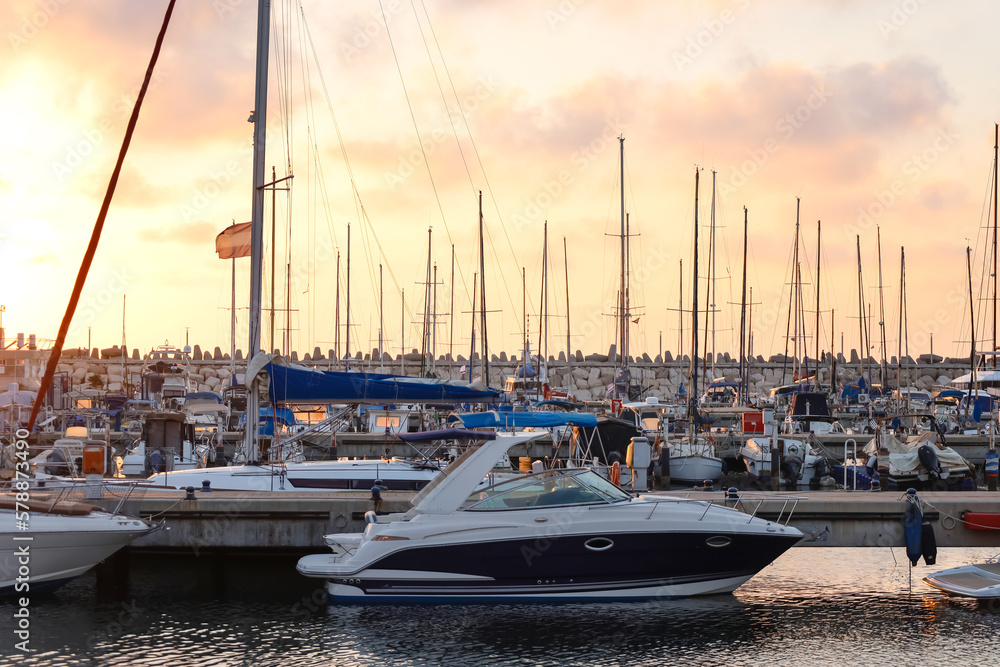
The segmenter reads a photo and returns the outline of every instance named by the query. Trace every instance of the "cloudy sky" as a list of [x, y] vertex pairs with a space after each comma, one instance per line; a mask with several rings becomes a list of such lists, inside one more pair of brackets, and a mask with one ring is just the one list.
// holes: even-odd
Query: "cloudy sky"
[[[619, 136], [624, 136], [626, 207], [629, 215], [633, 351], [678, 350], [681, 275], [686, 309], [690, 308], [696, 168], [700, 168], [701, 307], [706, 308], [713, 171], [716, 179], [715, 346], [721, 351], [738, 349], [744, 205], [748, 210], [755, 353], [784, 351], [797, 199], [800, 198], [803, 342], [815, 350], [817, 222], [822, 220], [820, 348], [859, 348], [857, 236], [861, 244], [862, 288], [873, 353], [880, 349], [882, 320], [889, 356], [899, 349], [900, 247], [906, 251], [909, 353], [953, 354], [968, 353], [970, 334], [966, 247], [971, 245], [978, 337], [992, 337], [992, 309], [987, 295], [994, 131], [1000, 100], [992, 42], [1000, 7], [988, 1], [708, 0], [700, 2], [561, 0], [360, 0], [279, 2], [273, 11], [267, 163], [281, 178], [293, 172], [292, 189], [276, 193], [276, 244], [270, 240], [271, 203], [267, 207], [265, 306], [270, 302], [270, 251], [275, 247], [277, 329], [289, 309], [292, 345], [301, 352], [334, 347], [337, 251], [341, 253], [340, 342], [345, 343], [347, 229], [351, 229], [351, 348], [370, 351], [378, 342], [380, 263], [382, 267], [385, 349], [420, 348], [429, 227], [437, 273], [437, 351], [468, 354], [473, 274], [477, 271], [477, 196], [483, 190], [490, 349], [514, 352], [522, 335], [522, 266], [527, 284], [528, 328], [537, 347], [542, 283], [543, 222], [549, 221], [549, 353], [566, 349], [565, 239], [568, 256], [571, 347], [589, 354], [612, 344], [619, 275]], [[178, 1], [67, 346], [120, 344], [124, 325], [128, 345], [145, 350], [168, 341], [229, 349], [232, 263], [216, 258], [213, 238], [232, 221], [249, 221], [256, 3], [249, 0]], [[167, 2], [163, 0], [12, 0], [0, 9], [6, 35], [0, 81], [0, 246], [5, 329], [54, 338], [98, 211]], [[237, 259], [238, 346], [245, 350], [249, 260]], [[879, 291], [878, 233], [882, 249], [882, 302]]]

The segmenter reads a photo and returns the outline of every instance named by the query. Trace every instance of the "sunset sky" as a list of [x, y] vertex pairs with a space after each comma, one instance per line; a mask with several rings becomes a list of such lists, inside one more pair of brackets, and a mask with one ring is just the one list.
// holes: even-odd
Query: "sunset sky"
[[[877, 234], [880, 229], [887, 356], [899, 347], [900, 247], [906, 251], [909, 354], [939, 354], [968, 355], [970, 331], [966, 246], [971, 246], [978, 336], [993, 344], [989, 291], [994, 124], [1000, 117], [994, 32], [1000, 4], [982, 1], [740, 0], [598, 2], [594, 0], [381, 0], [274, 2], [272, 27], [267, 162], [280, 178], [294, 172], [291, 191], [277, 193], [277, 308], [285, 310], [286, 264], [291, 263], [292, 347], [301, 353], [333, 348], [337, 251], [341, 253], [341, 324], [345, 320], [347, 229], [351, 229], [351, 349], [370, 352], [379, 338], [379, 264], [384, 265], [384, 348], [398, 354], [401, 343], [401, 290], [405, 290], [405, 348], [420, 348], [429, 226], [437, 272], [437, 351], [468, 355], [473, 273], [477, 271], [477, 192], [483, 190], [490, 352], [518, 352], [522, 335], [521, 267], [525, 267], [531, 347], [538, 346], [543, 223], [549, 228], [549, 353], [567, 348], [563, 238], [568, 246], [571, 349], [603, 353], [614, 340], [619, 267], [619, 134], [625, 137], [625, 187], [631, 234], [632, 352], [678, 351], [680, 260], [683, 264], [685, 308], [690, 308], [695, 168], [700, 171], [701, 309], [705, 309], [712, 171], [717, 171], [716, 349], [738, 351], [744, 206], [748, 207], [755, 354], [784, 351], [797, 196], [801, 200], [804, 339], [815, 350], [816, 225], [822, 220], [820, 349], [859, 348], [857, 238], [860, 234], [865, 306], [870, 307], [872, 352], [880, 350]], [[230, 349], [231, 263], [217, 258], [213, 239], [230, 223], [250, 220], [256, 2], [248, 0], [179, 0], [67, 345], [105, 347], [121, 343], [124, 327], [128, 346], [146, 350], [166, 342]], [[7, 342], [19, 331], [55, 338], [166, 7], [166, 0], [11, 0], [0, 7], [6, 37], [0, 77], [0, 248]], [[237, 268], [238, 346], [245, 351], [249, 259], [238, 259]], [[265, 307], [270, 300], [270, 237], [265, 239]], [[454, 329], [451, 324], [451, 245], [456, 251]]]

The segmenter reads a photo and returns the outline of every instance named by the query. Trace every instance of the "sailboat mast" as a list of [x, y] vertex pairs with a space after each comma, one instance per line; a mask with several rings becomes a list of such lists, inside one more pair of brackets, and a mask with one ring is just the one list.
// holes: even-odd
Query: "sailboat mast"
[[334, 356], [339, 358], [341, 352], [340, 345], [340, 252], [339, 249], [337, 253], [336, 270], [335, 301], [335, 317], [334, 350]]
[[472, 366], [476, 349], [476, 335], [477, 295], [477, 286], [478, 274], [474, 271], [473, 278], [472, 307], [472, 312], [470, 339], [470, 353], [468, 367], [468, 375], [467, 379], [471, 382], [472, 374]]
[[[259, 0], [257, 30], [254, 123], [253, 156], [253, 182], [251, 228], [251, 268], [250, 275], [248, 365], [257, 356], [262, 336], [260, 330], [264, 195], [267, 86], [270, 8], [271, 0]], [[247, 416], [242, 453], [245, 460], [254, 461], [258, 460], [257, 446], [259, 430], [259, 395], [256, 378], [248, 386]]]
[[453, 352], [455, 308], [454, 307], [454, 280], [455, 258], [455, 248], [453, 243], [451, 249], [451, 265], [450, 288], [449, 330], [449, 379], [452, 379], [451, 371], [455, 360]]
[[400, 364], [401, 362], [400, 371], [401, 375], [405, 375], [405, 320], [406, 322], [405, 313], [406, 309], [405, 304], [405, 288], [401, 290], [401, 345]]
[[689, 422], [688, 432], [693, 441], [695, 430], [696, 416], [698, 401], [698, 377], [697, 362], [698, 340], [698, 278], [698, 204], [699, 170], [696, 166], [694, 221], [694, 250], [692, 316], [692, 353], [690, 365], [691, 389], [688, 412]]
[[[902, 389], [903, 385], [901, 376], [903, 364], [903, 300], [905, 296], [903, 281], [905, 278], [906, 257], [904, 248], [900, 247], [899, 252], [899, 339], [898, 352], [895, 358], [899, 360], [896, 366], [896, 389]], [[910, 395], [907, 391], [906, 398], [906, 402], [910, 403]], [[909, 411], [909, 405], [907, 405], [907, 411]]]
[[880, 236], [880, 228], [877, 228], [878, 271], [879, 279], [879, 296], [880, 316], [879, 327], [880, 325], [881, 345], [880, 379], [884, 388], [886, 381], [885, 360], [887, 348], [884, 319], [885, 321], [884, 310], [883, 288], [882, 267], [882, 262]]
[[[624, 367], [624, 350], [627, 331], [625, 305], [626, 256], [625, 207], [624, 180], [624, 136], [618, 136], [620, 146], [620, 221], [620, 266], [621, 270], [620, 277], [619, 304], [619, 348], [618, 352], [622, 367]], [[615, 383], [615, 395], [618, 396], [618, 384]]]
[[[236, 298], [235, 257], [231, 259], [231, 268], [232, 274], [231, 281], [232, 285], [231, 300], [231, 358], [230, 371], [231, 377], [236, 375], [235, 359], [236, 343], [235, 337], [236, 321]], [[235, 384], [235, 381], [231, 379], [229, 384]]]
[[384, 329], [384, 316], [383, 299], [384, 295], [383, 286], [383, 266], [380, 262], [379, 269], [379, 320], [378, 343], [379, 365], [380, 369], [382, 366], [384, 347], [383, 335]]
[[351, 275], [350, 271], [351, 257], [350, 230], [351, 231], [350, 223], [347, 224], [347, 250], [346, 273], [346, 284], [345, 331], [345, 371], [349, 371], [350, 347], [350, 330], [351, 326], [350, 307], [351, 285], [350, 281]]
[[429, 354], [430, 342], [430, 328], [431, 294], [432, 230], [429, 226], [428, 233], [426, 275], [424, 285], [424, 303], [423, 324], [421, 348], [421, 375], [424, 375], [427, 369], [427, 355]]
[[820, 290], [821, 284], [820, 280], [821, 276], [821, 221], [817, 220], [817, 245], [816, 268], [816, 311], [815, 344], [816, 354], [815, 358], [817, 391], [819, 383], [819, 369], [821, 361], [820, 356]]
[[546, 363], [547, 357], [547, 271], [547, 219], [543, 225], [543, 249], [541, 287], [539, 332], [539, 342], [538, 349], [540, 358], [538, 371], [538, 381], [535, 385], [540, 385], [543, 377], [542, 366]]
[[740, 375], [739, 394], [738, 399], [740, 403], [744, 405], [747, 382], [745, 347], [746, 328], [745, 328], [747, 300], [747, 256], [748, 234], [748, 211], [746, 206], [744, 206], [744, 233], [742, 287], [741, 304], [740, 335], [740, 348], [739, 352], [740, 356]]
[[713, 169], [712, 174], [711, 224], [710, 229], [710, 271], [711, 275], [710, 292], [711, 296], [710, 301], [711, 329], [711, 360], [713, 378], [716, 375], [716, 281], [716, 184], [717, 172]]
[[684, 345], [684, 335], [683, 337], [684, 328], [683, 321], [684, 317], [683, 282], [683, 260], [679, 259], [679, 306], [678, 310], [679, 326], [679, 337], [678, 356], [683, 355]]
[[859, 306], [859, 347], [861, 347], [860, 364], [860, 375], [864, 378], [867, 358], [867, 351], [865, 347], [865, 322], [863, 298], [862, 277], [862, 271], [860, 247], [860, 236], [856, 235], [857, 256], [858, 268], [858, 284]]
[[[563, 237], [564, 245], [564, 275], [566, 286], [566, 318], [567, 322], [566, 337], [567, 346], [566, 351], [567, 366], [571, 369], [572, 367], [571, 345], [570, 312], [569, 286], [568, 267], [568, 254], [566, 236]], [[567, 387], [569, 381], [567, 379]]]
[[433, 307], [431, 321], [431, 345], [430, 349], [431, 359], [431, 368], [432, 372], [436, 372], [436, 347], [437, 291], [437, 265], [435, 262], [433, 269]]
[[968, 398], [965, 409], [965, 419], [967, 419], [971, 406], [976, 400], [978, 396], [978, 390], [976, 378], [976, 369], [977, 365], [976, 360], [975, 323], [975, 316], [972, 281], [971, 262], [971, 248], [967, 246], [967, 270], [970, 304], [971, 356], [970, 354], [971, 372], [971, 390], [968, 394]]
[[276, 191], [274, 184], [276, 181], [276, 171], [274, 166], [272, 166], [272, 188], [271, 186], [272, 198], [271, 243], [271, 279], [270, 302], [270, 341], [268, 353], [274, 352], [275, 341], [275, 292], [276, 282], [275, 275], [276, 253]]
[[482, 342], [481, 362], [482, 382], [489, 387], [489, 367], [487, 355], [488, 351], [486, 297], [485, 280], [484, 232], [484, 221], [482, 209], [482, 191], [479, 191], [478, 202], [479, 230], [480, 258], [480, 318]]
[[[993, 181], [993, 192], [994, 196], [993, 207], [994, 217], [993, 236], [993, 333], [992, 348], [994, 352], [997, 350], [997, 293], [998, 255], [997, 240], [998, 226], [997, 222], [998, 208], [998, 182], [997, 178], [998, 170], [998, 147], [1000, 147], [1000, 124], [995, 124], [994, 168]], [[997, 363], [996, 354], [992, 356], [994, 370]]]

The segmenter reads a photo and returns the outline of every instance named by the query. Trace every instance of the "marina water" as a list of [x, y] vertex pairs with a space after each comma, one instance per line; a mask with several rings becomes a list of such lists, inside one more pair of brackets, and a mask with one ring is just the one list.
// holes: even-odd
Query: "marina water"
[[994, 664], [1000, 627], [1000, 606], [946, 598], [919, 580], [933, 571], [990, 558], [996, 549], [940, 548], [936, 565], [910, 567], [902, 548], [792, 548], [732, 595], [632, 603], [569, 603], [557, 605], [410, 605], [326, 606], [316, 582], [297, 575], [294, 557], [239, 558], [148, 556], [133, 559], [127, 601], [97, 601], [95, 573], [84, 575], [53, 594], [31, 597], [30, 655], [14, 650], [13, 603], [0, 603], [0, 664], [55, 665], [441, 665], [803, 665], [832, 664], [895, 665]]

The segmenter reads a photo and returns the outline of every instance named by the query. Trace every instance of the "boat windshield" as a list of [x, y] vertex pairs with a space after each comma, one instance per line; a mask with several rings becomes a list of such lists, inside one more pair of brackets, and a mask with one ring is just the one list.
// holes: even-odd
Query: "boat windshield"
[[545, 506], [565, 506], [612, 503], [626, 501], [631, 498], [629, 494], [613, 484], [594, 471], [587, 469], [562, 469], [548, 471], [508, 480], [472, 494], [463, 505], [462, 510], [481, 511], [506, 510]]

